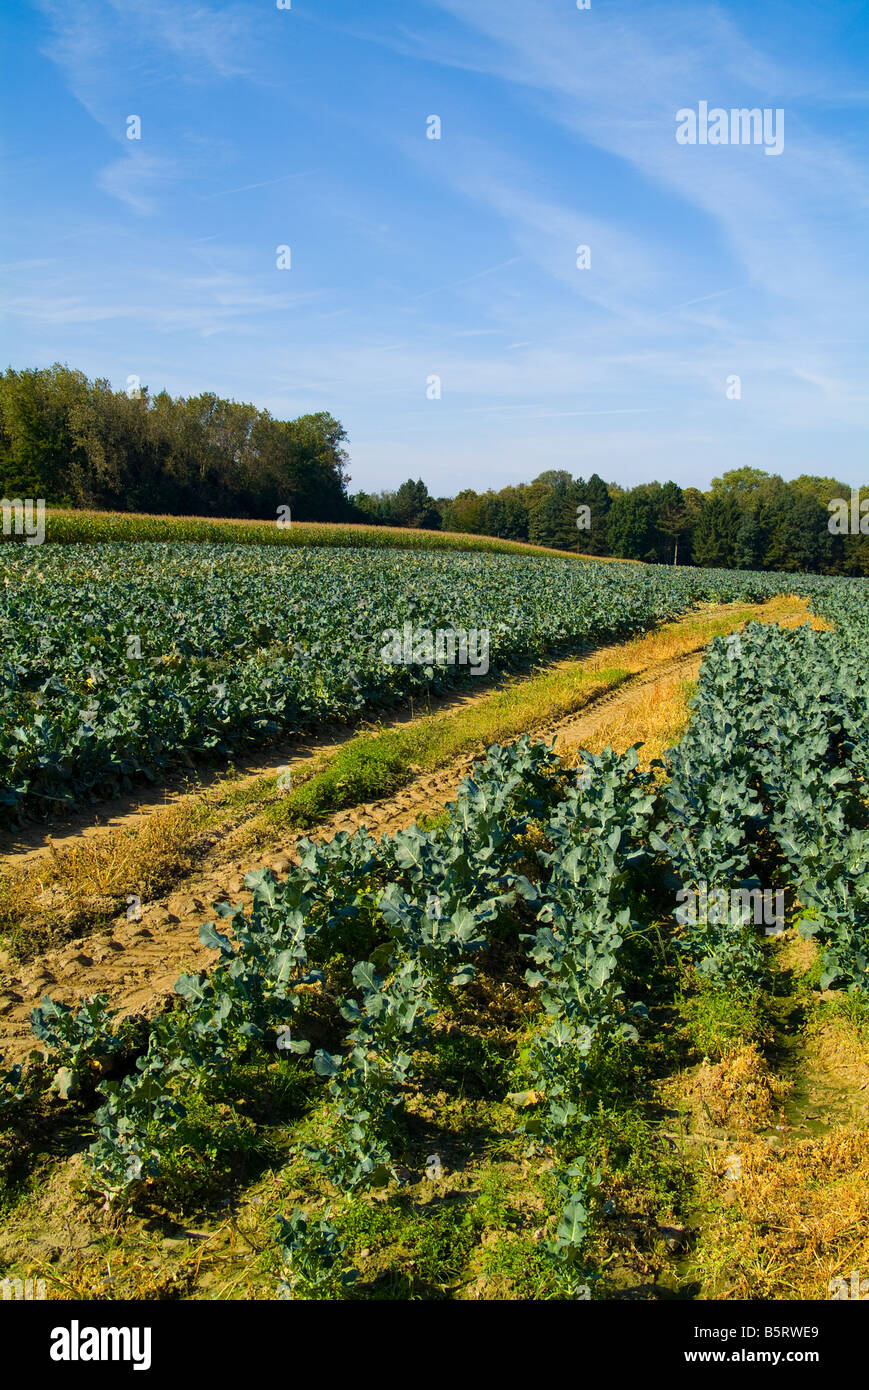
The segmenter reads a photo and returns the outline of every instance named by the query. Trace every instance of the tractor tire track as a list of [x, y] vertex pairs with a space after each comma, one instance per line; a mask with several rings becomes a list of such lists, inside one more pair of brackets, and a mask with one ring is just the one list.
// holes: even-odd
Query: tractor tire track
[[[218, 901], [249, 904], [253, 898], [242, 882], [246, 871], [264, 865], [283, 875], [295, 860], [300, 839], [326, 840], [340, 831], [351, 833], [364, 825], [377, 838], [409, 827], [422, 813], [439, 811], [454, 797], [458, 784], [485, 750], [482, 746], [433, 773], [420, 776], [390, 797], [338, 813], [309, 832], [289, 834], [258, 859], [226, 859], [204, 873], [200, 871], [167, 896], [143, 905], [139, 920], [119, 919], [108, 929], [48, 951], [24, 966], [11, 965], [0, 977], [0, 1050], [11, 1061], [24, 1059], [34, 1046], [28, 1017], [45, 992], [67, 1005], [97, 993], [106, 993], [122, 1015], [154, 1016], [173, 995], [174, 982], [184, 970], [207, 970], [218, 954], [198, 942], [198, 931]], [[535, 738], [555, 739], [557, 748], [577, 747], [605, 709], [630, 700], [638, 690], [699, 666], [700, 654], [690, 653], [642, 673], [588, 703], [581, 712], [528, 730]]]

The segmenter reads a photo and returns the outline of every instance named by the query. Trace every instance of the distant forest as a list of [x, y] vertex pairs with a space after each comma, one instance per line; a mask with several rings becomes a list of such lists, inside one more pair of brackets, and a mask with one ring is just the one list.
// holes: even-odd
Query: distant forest
[[282, 422], [254, 406], [225, 400], [211, 393], [176, 399], [164, 391], [152, 396], [145, 387], [117, 391], [105, 380], [89, 381], [83, 373], [57, 364], [48, 369], [8, 370], [0, 376], [0, 490], [6, 498], [43, 497], [47, 503], [108, 510], [222, 517], [275, 518], [279, 507], [289, 505], [294, 519], [336, 521], [348, 517], [346, 433], [338, 421], [324, 412]]
[[[596, 473], [585, 479], [560, 470], [541, 473], [533, 482], [482, 493], [465, 488], [454, 499], [430, 498], [422, 481], [407, 481], [395, 493], [356, 494], [351, 500], [359, 517], [378, 524], [433, 527], [502, 537], [575, 552], [661, 563], [713, 567], [860, 575], [869, 574], [869, 534], [830, 534], [828, 502], [835, 498], [850, 501], [851, 488], [829, 477], [802, 476], [791, 482], [751, 467], [740, 467], [713, 479], [709, 491], [654, 481], [629, 488], [603, 481]], [[860, 520], [869, 529], [869, 514]]]
[[106, 381], [57, 364], [45, 369], [8, 370], [0, 375], [0, 494], [6, 498], [44, 498], [51, 505], [167, 514], [269, 519], [286, 506], [298, 521], [347, 521], [488, 535], [581, 553], [671, 564], [869, 575], [869, 534], [830, 534], [829, 500], [850, 497], [850, 488], [830, 477], [804, 475], [791, 482], [748, 466], [725, 472], [707, 491], [654, 481], [627, 488], [592, 473], [586, 480], [559, 469], [543, 472], [531, 482], [480, 493], [466, 488], [452, 498], [431, 496], [424, 481], [409, 479], [394, 491], [350, 494], [345, 429], [325, 411], [288, 421], [275, 419], [269, 412], [207, 393], [185, 399], [142, 387], [118, 392]]

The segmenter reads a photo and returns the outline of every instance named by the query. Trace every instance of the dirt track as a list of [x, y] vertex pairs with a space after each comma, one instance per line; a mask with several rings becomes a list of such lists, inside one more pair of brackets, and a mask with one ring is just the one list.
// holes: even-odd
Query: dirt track
[[[140, 920], [118, 919], [109, 930], [61, 946], [20, 967], [13, 962], [0, 979], [0, 1049], [9, 1061], [25, 1058], [34, 1045], [29, 1025], [30, 1011], [46, 991], [55, 999], [72, 1004], [77, 998], [104, 992], [123, 1014], [154, 1013], [173, 992], [174, 982], [184, 970], [206, 968], [216, 953], [198, 944], [198, 927], [212, 916], [215, 902], [250, 902], [242, 881], [246, 872], [264, 863], [282, 874], [293, 860], [299, 835], [294, 833], [258, 861], [229, 859], [212, 864], [167, 897], [142, 905]], [[364, 824], [376, 836], [406, 828], [425, 811], [440, 808], [451, 799], [474, 758], [463, 757], [435, 773], [419, 777], [394, 796], [340, 813], [310, 832], [310, 838], [327, 839], [340, 830], [352, 831]], [[581, 713], [530, 730], [537, 737], [553, 738], [564, 750], [581, 746], [604, 714], [623, 703], [627, 708], [646, 687], [678, 676], [691, 677], [699, 669], [700, 655], [691, 653], [653, 668], [585, 706]]]

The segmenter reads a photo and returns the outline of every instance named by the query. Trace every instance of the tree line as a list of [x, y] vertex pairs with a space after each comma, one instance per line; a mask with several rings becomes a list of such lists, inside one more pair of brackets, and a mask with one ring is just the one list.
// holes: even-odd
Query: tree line
[[792, 481], [747, 466], [714, 478], [709, 491], [654, 481], [626, 489], [593, 473], [586, 479], [562, 470], [545, 471], [531, 482], [483, 492], [465, 488], [454, 497], [433, 497], [422, 480], [409, 479], [393, 491], [348, 494], [347, 434], [339, 421], [325, 411], [281, 421], [265, 410], [208, 393], [184, 398], [138, 386], [115, 391], [106, 379], [89, 380], [81, 371], [58, 365], [0, 373], [0, 495], [6, 498], [44, 498], [49, 505], [165, 514], [274, 519], [286, 506], [295, 520], [355, 522], [480, 534], [581, 553], [669, 564], [847, 574], [869, 574], [869, 518], [855, 509], [843, 535], [830, 530], [829, 501], [850, 498], [852, 489], [832, 478], [804, 475]]
[[[860, 575], [869, 574], [869, 536], [854, 528], [854, 508], [844, 535], [829, 527], [836, 516], [827, 505], [834, 499], [850, 500], [852, 488], [830, 477], [803, 475], [792, 481], [751, 467], [740, 467], [713, 479], [709, 491], [681, 487], [672, 481], [643, 483], [631, 488], [605, 482], [596, 473], [585, 479], [559, 469], [542, 473], [533, 482], [480, 493], [466, 488], [452, 498], [431, 498], [423, 481], [409, 480], [394, 492], [358, 493], [350, 499], [360, 519], [383, 525], [416, 526], [489, 535], [582, 553], [659, 563], [712, 567]], [[858, 522], [869, 532], [869, 512]]]
[[37, 497], [56, 505], [121, 511], [271, 519], [287, 505], [296, 520], [345, 520], [348, 513], [346, 431], [331, 415], [322, 412], [283, 422], [254, 406], [220, 398], [213, 393], [174, 398], [165, 390], [151, 396], [147, 386], [115, 391], [106, 379], [88, 380], [83, 373], [58, 364], [46, 369], [8, 370], [0, 376], [0, 491], [6, 498]]

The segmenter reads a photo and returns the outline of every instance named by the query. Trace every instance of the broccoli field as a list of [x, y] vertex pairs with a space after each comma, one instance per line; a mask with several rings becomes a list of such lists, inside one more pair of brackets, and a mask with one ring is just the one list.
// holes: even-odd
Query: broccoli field
[[486, 633], [486, 669], [496, 673], [540, 657], [631, 635], [703, 601], [753, 600], [788, 590], [806, 594], [847, 591], [847, 582], [806, 576], [790, 577], [479, 554], [155, 543], [93, 545], [4, 546], [0, 554], [0, 615], [4, 636], [0, 675], [0, 813], [57, 809], [188, 764], [191, 758], [225, 758], [235, 749], [335, 720], [354, 719], [412, 695], [426, 695], [475, 681], [471, 663], [439, 660], [436, 646], [416, 660], [389, 663], [382, 657], [388, 631]]
[[[9, 816], [93, 794], [139, 775], [156, 777], [181, 754], [226, 755], [235, 745], [472, 679], [459, 664], [390, 666], [377, 655], [385, 629], [488, 629], [493, 672], [640, 634], [701, 604], [800, 593], [824, 627], [751, 622], [706, 646], [681, 737], [658, 759], [636, 747], [565, 750], [531, 732], [481, 753], [448, 802], [401, 830], [376, 836], [366, 824], [300, 839], [280, 873], [250, 857], [246, 902], [219, 901], [198, 932], [211, 964], [178, 974], [170, 1001], [130, 1014], [104, 993], [60, 1003], [47, 987], [32, 1008], [32, 1053], [0, 1064], [0, 1170], [7, 1237], [0, 1239], [0, 1275], [44, 1280], [50, 1298], [192, 1300], [829, 1299], [866, 1250], [869, 1161], [863, 1088], [869, 1077], [869, 834], [867, 727], [869, 608], [864, 581], [594, 564], [524, 557], [207, 548], [186, 544], [5, 552], [3, 791]], [[43, 1188], [88, 1235], [54, 1257]], [[827, 1064], [836, 1047], [848, 1053], [848, 1073]]]

